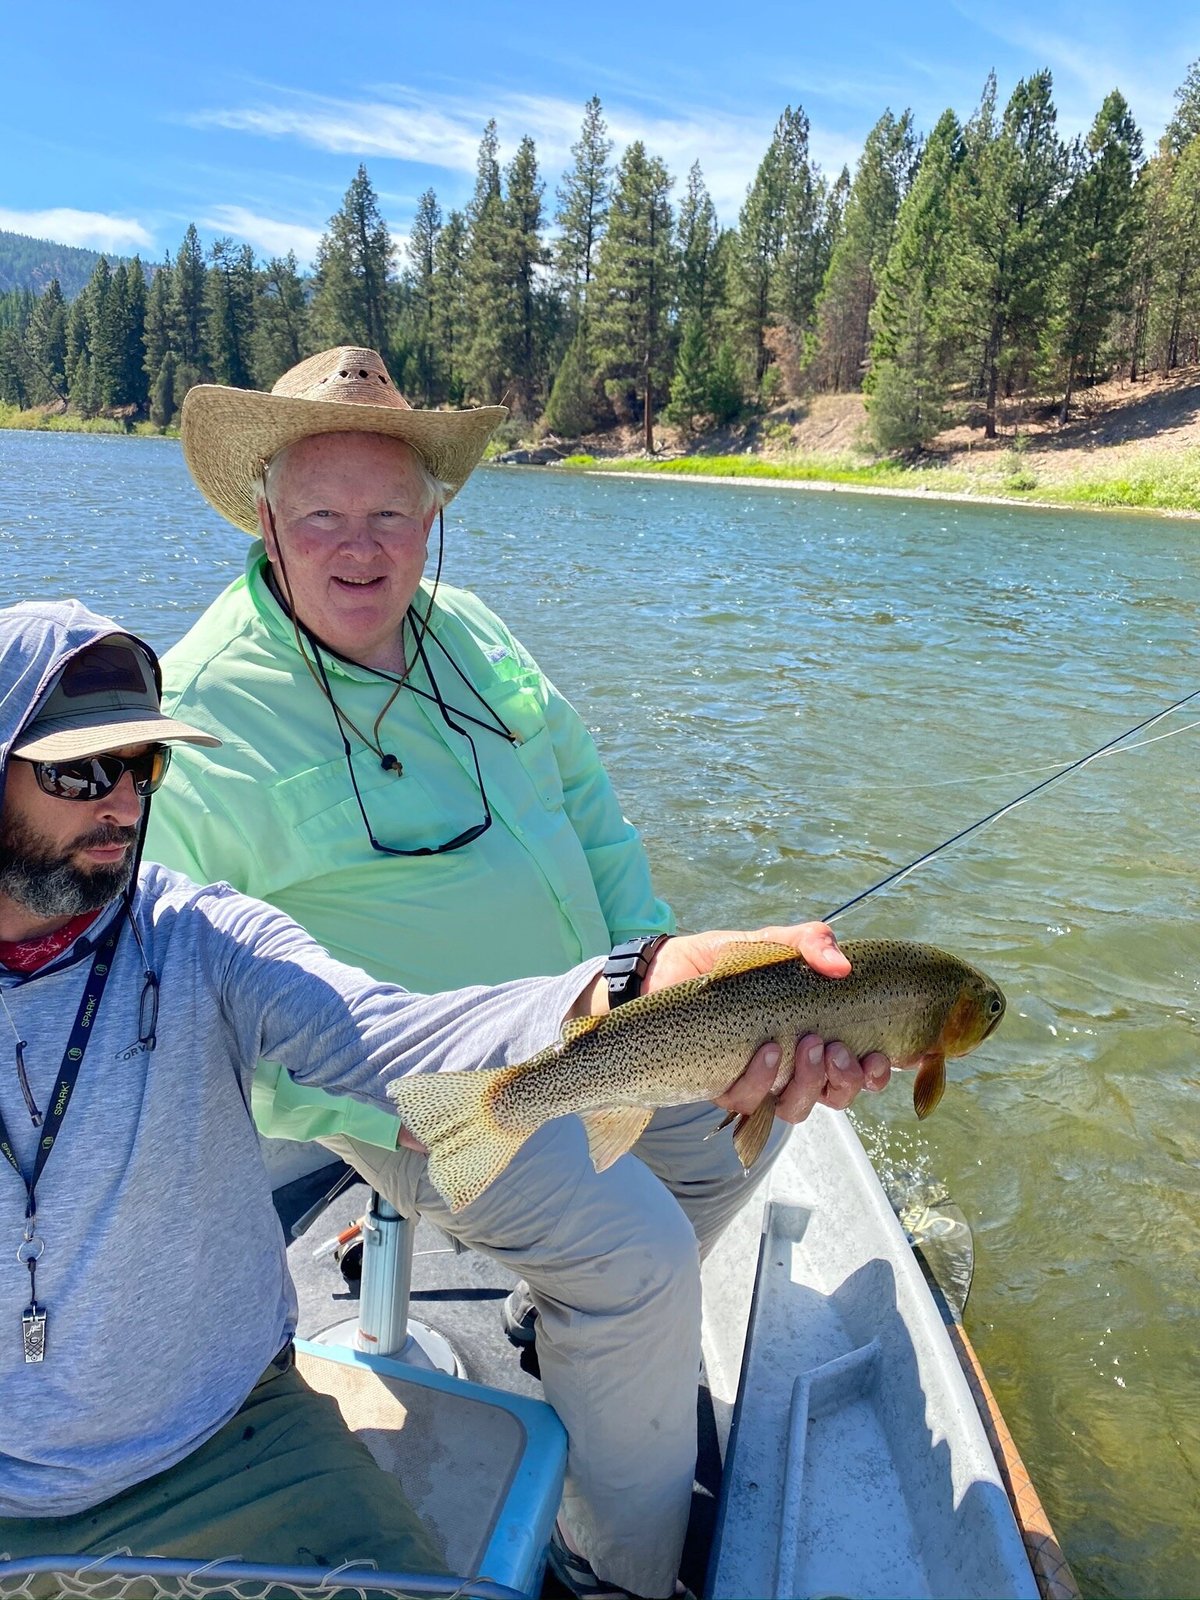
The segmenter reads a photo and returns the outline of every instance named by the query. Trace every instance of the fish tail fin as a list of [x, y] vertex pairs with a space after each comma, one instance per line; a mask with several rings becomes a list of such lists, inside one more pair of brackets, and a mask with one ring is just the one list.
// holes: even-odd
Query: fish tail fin
[[454, 1213], [477, 1199], [506, 1168], [534, 1129], [501, 1127], [491, 1106], [496, 1093], [512, 1075], [511, 1067], [490, 1070], [415, 1074], [388, 1085], [388, 1094], [403, 1125], [429, 1149], [428, 1178]]

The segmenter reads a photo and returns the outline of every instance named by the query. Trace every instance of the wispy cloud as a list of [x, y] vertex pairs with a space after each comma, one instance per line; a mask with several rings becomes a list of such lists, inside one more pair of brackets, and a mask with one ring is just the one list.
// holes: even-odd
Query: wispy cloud
[[19, 211], [0, 208], [0, 229], [38, 238], [51, 239], [64, 244], [85, 247], [114, 253], [153, 248], [154, 240], [145, 227], [135, 220], [68, 208], [59, 207], [33, 211]]
[[1159, 136], [1175, 111], [1173, 93], [1165, 89], [1162, 81], [1163, 51], [1147, 58], [1131, 15], [1092, 15], [1086, 34], [1071, 34], [1026, 21], [1019, 16], [969, 7], [963, 0], [952, 0], [957, 10], [992, 37], [1020, 54], [1027, 62], [1020, 75], [1046, 67], [1052, 72], [1060, 125], [1068, 133], [1087, 131], [1108, 93], [1119, 87], [1150, 143]]
[[309, 265], [314, 260], [322, 233], [320, 229], [287, 222], [258, 214], [243, 206], [224, 204], [215, 206], [201, 220], [201, 226], [218, 234], [228, 234], [240, 242], [249, 243], [261, 252], [273, 256], [282, 256], [293, 250], [301, 265]]
[[[216, 127], [272, 138], [291, 139], [331, 153], [395, 159], [466, 175], [474, 173], [484, 124], [481, 104], [495, 117], [503, 159], [511, 156], [523, 135], [534, 138], [540, 166], [551, 187], [571, 162], [570, 146], [580, 137], [583, 103], [558, 97], [474, 89], [468, 94], [421, 92], [403, 84], [374, 89], [372, 100], [349, 101], [279, 89], [252, 106], [207, 110], [186, 119], [194, 126]], [[680, 184], [694, 161], [700, 161], [713, 200], [724, 221], [733, 222], [770, 138], [776, 114], [740, 115], [717, 110], [668, 107], [645, 110], [605, 103], [605, 119], [618, 156], [634, 139], [641, 139], [650, 153], [661, 157]], [[826, 154], [814, 138], [814, 154], [838, 168], [848, 156], [846, 141], [832, 140]]]

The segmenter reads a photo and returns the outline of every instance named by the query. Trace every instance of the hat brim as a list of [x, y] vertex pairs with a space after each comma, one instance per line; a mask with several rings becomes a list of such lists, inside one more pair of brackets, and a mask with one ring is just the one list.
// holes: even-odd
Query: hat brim
[[465, 412], [422, 410], [339, 401], [312, 400], [214, 385], [196, 385], [188, 391], [182, 407], [181, 438], [184, 456], [193, 478], [208, 502], [232, 523], [253, 536], [259, 531], [254, 485], [263, 468], [280, 450], [309, 436], [347, 432], [367, 432], [400, 439], [415, 449], [432, 475], [449, 487], [447, 501], [455, 496], [481, 458], [491, 434], [508, 413], [505, 406], [480, 407]]
[[164, 744], [186, 743], [214, 747], [219, 747], [221, 740], [178, 720], [162, 715], [155, 717], [139, 712], [126, 718], [115, 712], [102, 722], [48, 733], [22, 744], [19, 740], [13, 745], [12, 754], [32, 761], [61, 761], [81, 759], [106, 753], [123, 746], [143, 743]]

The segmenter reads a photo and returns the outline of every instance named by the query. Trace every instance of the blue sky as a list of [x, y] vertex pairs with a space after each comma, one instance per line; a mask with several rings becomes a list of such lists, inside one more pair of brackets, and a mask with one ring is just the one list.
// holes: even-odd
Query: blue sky
[[1084, 7], [1059, 1], [862, 0], [858, 4], [620, 0], [597, 6], [469, 0], [360, 0], [211, 0], [203, 7], [110, 0], [59, 0], [45, 7], [0, 0], [0, 228], [159, 260], [194, 220], [207, 242], [223, 232], [267, 255], [294, 248], [304, 264], [362, 160], [396, 238], [406, 236], [418, 196], [432, 185], [445, 212], [469, 199], [482, 126], [494, 115], [505, 162], [525, 133], [535, 139], [550, 211], [588, 97], [599, 94], [618, 151], [639, 136], [667, 165], [681, 191], [692, 161], [699, 160], [723, 223], [732, 224], [782, 108], [801, 104], [810, 118], [813, 156], [830, 175], [857, 161], [864, 137], [884, 110], [912, 107], [919, 130], [927, 132], [945, 107], [970, 115], [989, 69], [996, 68], [1002, 101], [1020, 78], [1045, 66], [1053, 72], [1060, 127], [1067, 136], [1087, 128], [1110, 88], [1121, 89], [1151, 146], [1172, 113], [1175, 90], [1200, 52], [1200, 10], [1192, 0], [1099, 1]]

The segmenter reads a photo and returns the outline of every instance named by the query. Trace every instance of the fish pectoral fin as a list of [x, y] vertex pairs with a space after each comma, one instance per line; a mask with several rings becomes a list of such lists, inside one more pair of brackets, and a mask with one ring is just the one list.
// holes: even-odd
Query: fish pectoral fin
[[761, 1154], [773, 1127], [777, 1102], [775, 1095], [766, 1095], [754, 1112], [739, 1119], [733, 1135], [733, 1144], [743, 1168], [750, 1169]]
[[703, 1136], [705, 1142], [711, 1139], [735, 1122], [740, 1123], [745, 1120], [744, 1115], [730, 1110], [719, 1124]]
[[786, 961], [801, 962], [797, 952], [789, 946], [761, 940], [732, 941], [722, 949], [711, 969], [710, 976], [715, 979], [731, 976], [759, 967]]
[[638, 1141], [653, 1115], [653, 1108], [635, 1107], [602, 1108], [580, 1113], [587, 1135], [591, 1160], [596, 1171], [602, 1172], [612, 1165]]
[[938, 1051], [931, 1051], [922, 1058], [915, 1081], [913, 1095], [914, 1106], [918, 1119], [924, 1119], [936, 1108], [942, 1097], [946, 1086], [945, 1055]]

